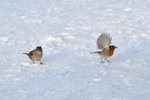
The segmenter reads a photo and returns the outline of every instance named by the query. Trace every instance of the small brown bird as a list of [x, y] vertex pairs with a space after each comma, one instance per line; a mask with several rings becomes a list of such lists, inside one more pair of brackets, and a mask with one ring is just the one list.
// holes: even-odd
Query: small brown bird
[[113, 45], [110, 46], [112, 38], [110, 35], [111, 34], [106, 33], [102, 33], [98, 38], [97, 41], [97, 45], [98, 49], [102, 49], [102, 51], [98, 51], [93, 53], [98, 53], [101, 57], [101, 63], [104, 63], [102, 59], [103, 57], [106, 61], [111, 62], [105, 58], [111, 57], [114, 53], [114, 51], [117, 47]]
[[28, 53], [22, 53], [27, 55], [28, 55], [28, 56], [33, 62], [35, 64], [34, 60], [35, 61], [40, 61], [40, 64], [42, 64], [41, 60], [39, 59], [41, 59], [43, 55], [42, 48], [41, 46], [37, 46], [39, 47], [35, 47], [37, 48], [33, 50]]

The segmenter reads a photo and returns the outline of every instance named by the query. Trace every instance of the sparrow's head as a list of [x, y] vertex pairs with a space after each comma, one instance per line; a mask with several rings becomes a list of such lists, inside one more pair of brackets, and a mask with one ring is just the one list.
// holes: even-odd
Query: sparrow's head
[[42, 48], [43, 47], [39, 46], [35, 48], [37, 49], [35, 50], [38, 50], [42, 52]]

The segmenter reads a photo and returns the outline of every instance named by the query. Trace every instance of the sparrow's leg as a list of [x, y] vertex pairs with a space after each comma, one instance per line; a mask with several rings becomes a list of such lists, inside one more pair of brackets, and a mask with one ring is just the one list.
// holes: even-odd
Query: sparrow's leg
[[35, 65], [34, 59], [33, 62]]
[[40, 61], [42, 60], [39, 60], [41, 65], [42, 64], [44, 64]]

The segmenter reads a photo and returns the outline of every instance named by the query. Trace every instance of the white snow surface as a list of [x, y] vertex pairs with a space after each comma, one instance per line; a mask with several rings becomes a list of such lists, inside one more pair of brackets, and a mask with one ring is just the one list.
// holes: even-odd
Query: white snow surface
[[[150, 44], [150, 0], [0, 0], [0, 75], [0, 100], [150, 100]], [[106, 32], [112, 35], [112, 44], [118, 47], [112, 57], [108, 58], [112, 63], [101, 63], [99, 54], [90, 54], [90, 52], [98, 51], [96, 45], [96, 41], [98, 37], [102, 32]], [[40, 65], [38, 61], [34, 65], [32, 62], [27, 56], [21, 53], [32, 51], [37, 46], [42, 46], [43, 50], [43, 55], [42, 59], [43, 65]]]

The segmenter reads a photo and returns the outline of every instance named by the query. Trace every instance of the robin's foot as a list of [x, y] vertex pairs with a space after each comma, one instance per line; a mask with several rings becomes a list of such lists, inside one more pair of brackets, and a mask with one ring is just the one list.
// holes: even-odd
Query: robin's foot
[[110, 61], [105, 58], [106, 61], [112, 63]]
[[103, 61], [101, 61], [101, 63], [106, 63]]

